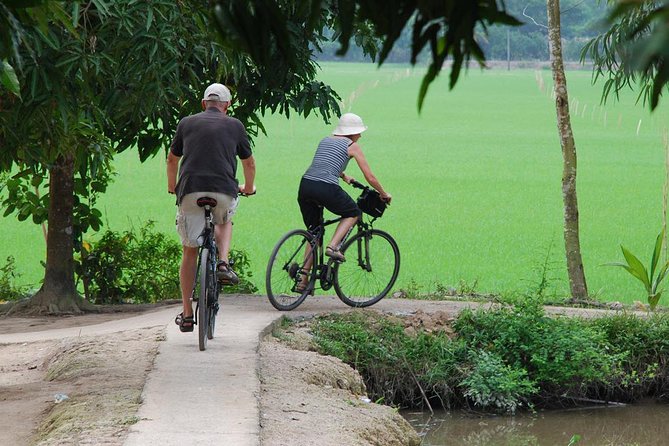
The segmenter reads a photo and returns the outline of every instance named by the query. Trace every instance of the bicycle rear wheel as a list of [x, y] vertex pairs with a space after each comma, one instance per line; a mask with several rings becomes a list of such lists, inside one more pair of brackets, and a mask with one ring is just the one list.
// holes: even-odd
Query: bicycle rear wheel
[[399, 249], [394, 239], [387, 232], [373, 229], [366, 231], [360, 232], [347, 241], [340, 251], [346, 256], [346, 262], [334, 264], [334, 287], [339, 298], [348, 305], [354, 307], [366, 307], [374, 304], [383, 298], [390, 291], [396, 280], [399, 273], [400, 261]]
[[210, 283], [213, 278], [213, 272], [210, 267], [210, 253], [208, 248], [202, 248], [200, 256], [199, 287], [197, 311], [198, 315], [197, 326], [198, 324], [198, 331], [199, 351], [205, 351], [207, 343], [209, 328], [209, 305]]
[[[281, 238], [272, 251], [266, 270], [266, 290], [270, 303], [277, 309], [281, 311], [288, 311], [294, 309], [302, 303], [314, 286], [316, 277], [314, 268], [316, 256], [316, 252], [312, 249], [310, 244], [311, 236], [307, 231], [298, 229], [288, 233]], [[308, 278], [308, 284], [303, 290], [298, 287], [305, 274]], [[312, 266], [307, 270], [306, 266]]]
[[215, 330], [216, 318], [219, 309], [218, 296], [220, 289], [216, 272], [217, 259], [212, 257], [210, 252], [210, 258], [209, 279], [207, 283], [208, 289], [207, 303], [208, 313], [207, 335], [208, 339], [213, 339]]

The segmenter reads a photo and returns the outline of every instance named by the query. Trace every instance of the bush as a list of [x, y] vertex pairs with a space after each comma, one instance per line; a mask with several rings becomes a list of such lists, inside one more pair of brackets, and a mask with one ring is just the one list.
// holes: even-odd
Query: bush
[[224, 289], [224, 293], [251, 294], [257, 293], [258, 289], [250, 280], [253, 275], [251, 269], [250, 261], [246, 252], [241, 250], [231, 249], [229, 255], [229, 261], [240, 280], [238, 284], [233, 286], [226, 286]]
[[481, 408], [496, 411], [515, 413], [517, 409], [527, 402], [530, 396], [538, 392], [536, 385], [528, 378], [526, 370], [513, 368], [505, 364], [500, 356], [483, 350], [473, 353], [472, 367], [460, 384], [464, 391], [464, 395], [473, 401], [475, 405]]
[[97, 243], [84, 242], [76, 267], [76, 271], [83, 284], [84, 292], [87, 299], [96, 304], [143, 303], [180, 298], [179, 271], [181, 248], [177, 242], [169, 238], [164, 234], [154, 231], [154, 222], [149, 221], [140, 229], [138, 235], [133, 229], [122, 233], [107, 230]]
[[530, 302], [525, 305], [491, 311], [482, 310], [474, 311], [469, 310], [463, 311], [456, 321], [454, 327], [459, 336], [466, 342], [470, 349], [484, 350], [494, 353], [503, 359], [504, 363], [517, 370], [527, 370], [527, 376], [542, 389], [542, 395], [549, 399], [573, 391], [580, 392], [580, 388], [601, 385], [613, 374], [620, 355], [611, 353], [611, 349], [602, 331], [577, 318], [549, 317], [544, 314], [543, 307], [536, 302]]
[[[96, 243], [84, 242], [76, 266], [76, 272], [83, 285], [85, 297], [95, 304], [146, 303], [170, 299], [180, 299], [179, 272], [182, 248], [179, 243], [166, 235], [154, 230], [154, 222], [148, 221], [137, 233], [134, 229], [121, 233], [107, 230]], [[234, 288], [238, 290], [255, 290], [254, 286], [248, 279], [249, 259], [244, 251], [232, 251], [231, 256], [241, 282]]]
[[472, 403], [480, 409], [497, 412], [514, 412], [522, 407], [578, 405], [580, 400], [633, 401], [643, 396], [654, 395], [661, 397], [669, 395], [669, 316], [657, 316], [646, 319], [629, 316], [616, 316], [590, 320], [562, 317], [547, 317], [539, 300], [530, 300], [513, 306], [492, 310], [464, 310], [452, 324], [455, 335], [449, 330], [430, 332], [412, 327], [407, 331], [403, 319], [393, 316], [385, 316], [370, 310], [315, 318], [311, 328], [320, 353], [338, 357], [359, 371], [364, 379], [370, 396], [394, 405], [416, 407], [435, 401], [446, 408], [466, 406]]
[[460, 342], [451, 340], [444, 334], [418, 333], [415, 337], [405, 334], [403, 321], [395, 317], [386, 317], [372, 311], [360, 311], [352, 313], [338, 315], [334, 314], [317, 318], [312, 327], [314, 339], [321, 353], [338, 357], [356, 369], [363, 376], [369, 394], [375, 399], [402, 406], [416, 406], [425, 404], [425, 397], [429, 400], [435, 399], [445, 407], [462, 404], [462, 396], [454, 392], [458, 384], [460, 364], [464, 362], [466, 352]]
[[6, 264], [0, 268], [0, 301], [8, 301], [21, 299], [27, 295], [23, 287], [20, 287], [15, 284], [16, 279], [20, 278], [20, 274], [16, 272], [15, 261], [14, 256], [8, 256], [6, 260]]
[[590, 321], [591, 325], [602, 331], [613, 351], [619, 352], [620, 356], [618, 366], [621, 371], [604, 391], [602, 398], [612, 398], [617, 400], [634, 401], [650, 394], [658, 395], [662, 399], [669, 399], [669, 314], [655, 314], [647, 319], [642, 319], [632, 315], [623, 314]]

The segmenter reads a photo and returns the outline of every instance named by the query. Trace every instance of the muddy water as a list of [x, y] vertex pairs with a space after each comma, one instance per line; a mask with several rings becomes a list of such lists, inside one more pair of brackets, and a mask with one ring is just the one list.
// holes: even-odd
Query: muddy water
[[456, 411], [436, 412], [431, 418], [429, 412], [403, 412], [402, 414], [423, 437], [423, 446], [568, 446], [573, 435], [580, 435], [579, 446], [669, 446], [669, 405], [664, 405], [648, 403], [614, 407], [598, 407], [553, 411], [548, 411], [513, 416], [477, 417]]

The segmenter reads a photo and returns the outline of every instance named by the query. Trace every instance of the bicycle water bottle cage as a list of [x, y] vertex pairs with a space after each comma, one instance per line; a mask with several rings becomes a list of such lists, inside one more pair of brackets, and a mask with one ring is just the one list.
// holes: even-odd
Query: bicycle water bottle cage
[[217, 204], [217, 200], [213, 198], [204, 196], [206, 197], [202, 197], [198, 198], [196, 202], [199, 207], [206, 207], [204, 206], [215, 207]]

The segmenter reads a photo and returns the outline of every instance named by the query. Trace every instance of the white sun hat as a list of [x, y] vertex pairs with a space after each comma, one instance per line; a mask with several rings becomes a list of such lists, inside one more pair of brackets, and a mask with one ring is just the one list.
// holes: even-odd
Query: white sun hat
[[350, 135], [354, 135], [359, 134], [365, 131], [368, 127], [364, 125], [362, 119], [358, 115], [351, 113], [346, 113], [341, 116], [338, 123], [337, 127], [333, 130], [333, 135], [345, 136]]
[[205, 101], [212, 101], [227, 102], [231, 101], [231, 94], [229, 89], [225, 85], [218, 83], [214, 83], [209, 85], [205, 91], [203, 99]]

